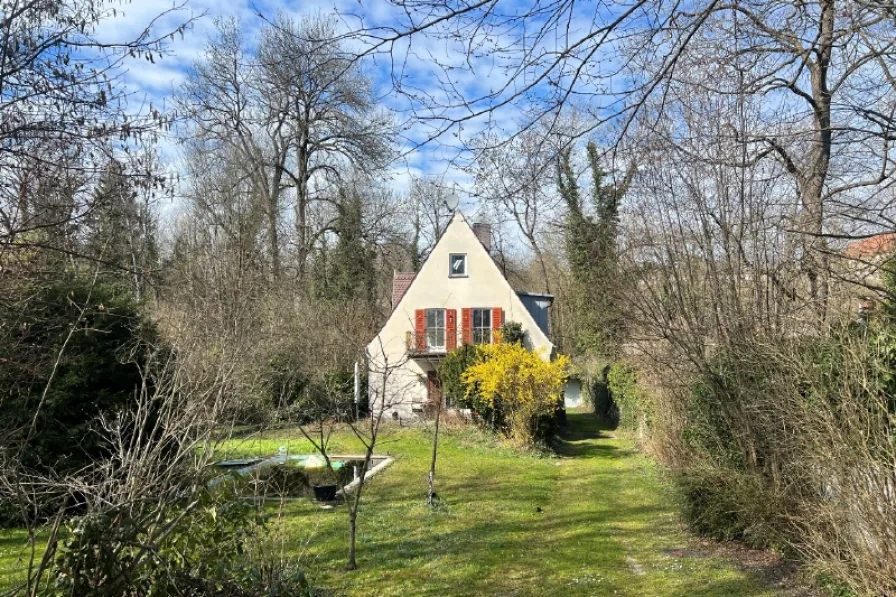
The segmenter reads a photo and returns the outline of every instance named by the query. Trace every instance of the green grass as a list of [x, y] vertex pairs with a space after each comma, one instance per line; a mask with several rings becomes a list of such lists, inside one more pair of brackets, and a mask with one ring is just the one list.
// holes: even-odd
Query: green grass
[[[495, 595], [762, 596], [775, 594], [728, 561], [699, 554], [679, 525], [672, 493], [650, 461], [635, 452], [631, 441], [601, 436], [592, 414], [571, 413], [559, 455], [544, 457], [507, 448], [475, 429], [453, 429], [443, 434], [436, 480], [440, 503], [434, 510], [424, 504], [431, 443], [431, 432], [418, 428], [389, 428], [377, 452], [395, 455], [395, 463], [368, 483], [359, 518], [358, 571], [344, 572], [347, 526], [344, 506], [326, 511], [307, 501], [286, 504], [279, 527], [287, 554], [301, 559], [316, 584], [349, 595], [441, 595], [461, 596]], [[285, 445], [291, 453], [308, 453], [309, 445], [295, 434], [282, 433], [277, 437], [254, 437], [230, 442], [228, 455], [268, 454]], [[13, 538], [0, 534], [0, 573], [11, 564]], [[348, 433], [336, 435], [333, 452], [354, 452], [359, 448]]]
[[[30, 554], [27, 532], [19, 529], [0, 529], [0, 594], [14, 584], [24, 580]], [[36, 543], [35, 560], [39, 562], [46, 542], [46, 537], [42, 535], [37, 539], [43, 543]]]
[[[540, 457], [504, 447], [473, 429], [451, 430], [442, 436], [436, 482], [441, 504], [433, 510], [424, 504], [432, 435], [425, 429], [393, 429], [383, 438], [379, 452], [395, 455], [395, 463], [372, 481], [362, 503], [358, 543], [359, 571], [342, 572], [345, 558], [347, 527], [345, 509], [321, 510], [308, 502], [288, 505], [281, 526], [291, 552], [301, 555], [317, 583], [350, 595], [587, 595], [750, 596], [774, 595], [729, 562], [699, 555], [679, 524], [671, 488], [663, 484], [654, 464], [634, 451], [631, 441], [602, 437], [592, 414], [571, 412], [558, 457]], [[232, 444], [233, 454], [270, 453], [285, 445], [293, 453], [309, 450], [303, 439], [285, 437], [239, 441]], [[346, 435], [338, 435], [332, 451], [355, 452], [358, 446]]]

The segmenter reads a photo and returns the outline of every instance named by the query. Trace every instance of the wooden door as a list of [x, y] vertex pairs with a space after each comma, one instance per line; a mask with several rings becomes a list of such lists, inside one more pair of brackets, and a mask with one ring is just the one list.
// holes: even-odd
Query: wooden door
[[441, 382], [436, 372], [434, 371], [428, 371], [427, 376], [427, 390], [428, 406], [435, 408], [441, 405], [442, 399], [442, 391]]

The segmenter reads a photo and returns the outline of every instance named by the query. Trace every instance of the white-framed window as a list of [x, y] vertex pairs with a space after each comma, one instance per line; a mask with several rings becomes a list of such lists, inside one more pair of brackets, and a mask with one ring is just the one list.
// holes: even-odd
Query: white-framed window
[[426, 309], [426, 345], [428, 350], [445, 350], [446, 344], [446, 330], [445, 309]]
[[449, 255], [449, 277], [463, 277], [467, 276], [467, 255], [465, 254], [453, 253]]
[[492, 339], [491, 314], [491, 309], [472, 309], [472, 321], [471, 323], [473, 344], [492, 344]]

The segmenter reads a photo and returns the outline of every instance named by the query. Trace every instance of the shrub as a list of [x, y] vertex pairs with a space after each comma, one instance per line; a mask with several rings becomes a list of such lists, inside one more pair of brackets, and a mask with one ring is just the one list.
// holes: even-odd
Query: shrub
[[598, 419], [603, 423], [614, 428], [619, 425], [619, 408], [615, 401], [612, 393], [610, 389], [607, 377], [610, 370], [610, 366], [606, 365], [598, 369], [597, 374], [585, 376], [587, 383], [587, 390], [589, 394], [594, 412]]
[[624, 361], [617, 361], [610, 368], [607, 374], [607, 387], [618, 410], [618, 423], [621, 428], [629, 430], [640, 429], [649, 423], [650, 413], [650, 407], [647, 392], [639, 382], [637, 370], [631, 365]]
[[893, 441], [896, 418], [893, 381], [896, 377], [896, 340], [891, 323], [870, 318], [864, 325], [847, 325], [822, 336], [785, 338], [755, 334], [732, 339], [717, 349], [701, 370], [692, 373], [689, 384], [671, 387], [664, 397], [664, 412], [653, 423], [675, 449], [665, 456], [675, 468], [676, 485], [681, 489], [683, 515], [694, 530], [718, 539], [741, 539], [754, 546], [787, 547], [803, 557], [812, 569], [857, 594], [882, 595], [894, 593], [896, 560], [888, 546], [896, 532], [896, 519], [892, 515], [892, 488], [896, 483], [896, 445]]
[[270, 406], [274, 409], [276, 418], [290, 422], [305, 421], [321, 408], [343, 420], [348, 420], [366, 416], [369, 411], [368, 382], [366, 368], [362, 368], [360, 383], [360, 400], [356, 406], [354, 398], [354, 370], [338, 368], [328, 371], [321, 377], [312, 378], [302, 372], [303, 363], [299, 363], [294, 350], [287, 353], [277, 353], [270, 359], [266, 382], [270, 393]]
[[748, 473], [728, 468], [697, 467], [680, 472], [676, 477], [676, 484], [680, 492], [683, 517], [693, 531], [720, 541], [740, 540], [752, 547], [760, 548], [785, 545], [782, 530], [787, 526], [781, 515], [777, 501], [768, 499], [770, 489], [761, 475]]
[[254, 507], [238, 499], [229, 491], [203, 491], [189, 499], [172, 504], [146, 504], [135, 507], [117, 507], [105, 512], [96, 512], [71, 520], [59, 547], [51, 571], [53, 582], [49, 595], [95, 597], [117, 596], [152, 597], [170, 595], [236, 597], [312, 596], [316, 594], [299, 568], [280, 562], [267, 562], [264, 555], [271, 550], [262, 532], [267, 526]]
[[[146, 360], [146, 347], [140, 343], [157, 341], [156, 329], [140, 317], [130, 295], [113, 286], [77, 276], [42, 284], [24, 305], [0, 307], [0, 393], [0, 423], [10, 442], [27, 442], [24, 465], [63, 474], [73, 471], [105, 453], [105, 448], [99, 435], [90, 431], [99, 413], [111, 415], [132, 403], [135, 390], [142, 384], [141, 369]], [[34, 433], [27, 433], [36, 414]]]
[[522, 345], [525, 340], [525, 333], [520, 322], [508, 321], [502, 325], [501, 336], [502, 342]]
[[491, 408], [500, 407], [506, 415], [509, 435], [521, 444], [532, 445], [537, 441], [544, 438], [547, 432], [544, 425], [545, 419], [554, 417], [561, 405], [560, 398], [563, 386], [568, 376], [569, 358], [562, 355], [552, 362], [543, 360], [539, 355], [517, 344], [503, 343], [477, 346], [478, 358], [461, 376], [469, 391], [477, 393], [483, 403]]
[[475, 345], [462, 345], [447, 355], [440, 365], [438, 372], [439, 378], [442, 384], [442, 391], [461, 407], [471, 409], [480, 421], [493, 430], [498, 431], [504, 431], [506, 422], [500, 398], [493, 400], [487, 400], [483, 398], [476, 385], [465, 383], [463, 376], [469, 368], [479, 360], [480, 356]]

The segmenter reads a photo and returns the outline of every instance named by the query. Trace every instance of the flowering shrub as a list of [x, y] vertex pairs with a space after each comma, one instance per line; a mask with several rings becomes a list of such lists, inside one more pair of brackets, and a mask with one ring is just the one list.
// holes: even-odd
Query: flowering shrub
[[461, 376], [469, 394], [475, 392], [484, 405], [493, 408], [499, 403], [504, 412], [511, 437], [523, 444], [532, 444], [537, 437], [539, 421], [554, 414], [559, 407], [564, 383], [568, 377], [569, 359], [563, 354], [553, 361], [544, 361], [539, 353], [531, 352], [519, 344], [502, 343], [490, 345], [482, 345], [477, 348], [477, 359]]

